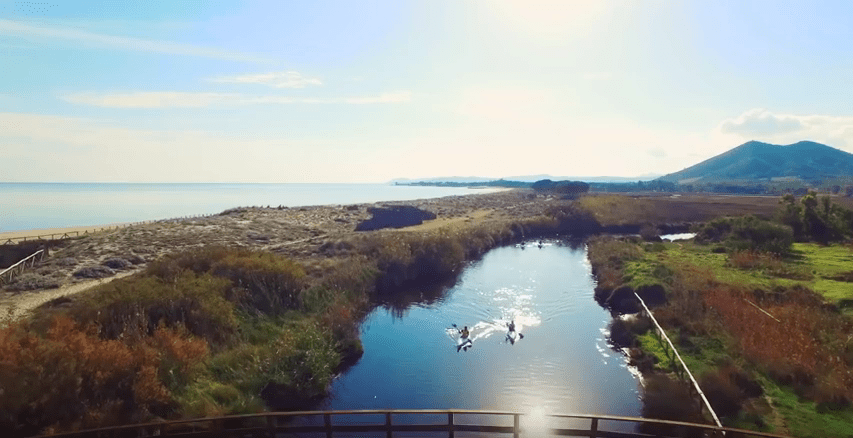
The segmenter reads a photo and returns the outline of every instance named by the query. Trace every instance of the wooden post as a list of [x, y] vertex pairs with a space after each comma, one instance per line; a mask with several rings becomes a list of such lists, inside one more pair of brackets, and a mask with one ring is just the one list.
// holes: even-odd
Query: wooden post
[[513, 414], [514, 418], [513, 435], [514, 438], [519, 438], [520, 432], [520, 418], [519, 414]]
[[212, 435], [216, 437], [223, 437], [224, 435], [224, 424], [222, 418], [217, 418], [219, 419], [214, 419], [212, 422], [211, 428], [213, 433]]
[[592, 418], [591, 422], [590, 433], [590, 438], [595, 438], [597, 437], [598, 425], [598, 418]]
[[452, 412], [448, 412], [448, 433], [449, 438], [454, 438], [454, 421], [453, 414]]
[[327, 438], [332, 438], [332, 430], [331, 419], [330, 414], [326, 413], [324, 415], [324, 422], [326, 433]]
[[276, 417], [272, 416], [273, 415], [269, 415], [266, 417], [267, 421], [267, 426], [269, 437], [270, 438], [276, 438], [275, 433], [275, 423]]
[[392, 438], [393, 434], [391, 412], [386, 412], [386, 437], [388, 438]]

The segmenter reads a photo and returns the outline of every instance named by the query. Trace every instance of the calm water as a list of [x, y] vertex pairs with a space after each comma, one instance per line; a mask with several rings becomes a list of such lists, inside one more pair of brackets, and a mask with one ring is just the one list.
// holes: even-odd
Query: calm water
[[[594, 282], [584, 248], [553, 241], [540, 245], [532, 243], [494, 249], [464, 271], [456, 284], [442, 292], [427, 291], [409, 303], [390, 304], [371, 313], [363, 325], [364, 357], [335, 381], [330, 395], [320, 409], [440, 409], [444, 408], [510, 410], [552, 413], [581, 413], [641, 416], [640, 386], [637, 377], [628, 369], [625, 357], [609, 347], [605, 337], [610, 314], [597, 305], [593, 297]], [[473, 347], [467, 351], [458, 351], [452, 324], [472, 328]], [[507, 342], [505, 323], [512, 319], [524, 337], [513, 344]]]
[[162, 219], [192, 215], [218, 213], [229, 208], [241, 206], [294, 206], [360, 203], [430, 198], [475, 193], [486, 193], [489, 189], [393, 186], [384, 184], [179, 184], [80, 183], [0, 183], [0, 232], [5, 231], [92, 225]]

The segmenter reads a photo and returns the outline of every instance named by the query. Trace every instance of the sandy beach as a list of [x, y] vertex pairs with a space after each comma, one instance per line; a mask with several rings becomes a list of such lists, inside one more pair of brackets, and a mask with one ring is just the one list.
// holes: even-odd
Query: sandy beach
[[69, 237], [78, 237], [81, 235], [104, 231], [108, 231], [130, 226], [137, 223], [113, 223], [109, 224], [71, 227], [27, 230], [0, 232], [0, 243], [4, 243], [11, 240], [15, 243], [22, 240], [32, 240], [40, 238], [47, 239], [59, 239]]
[[[0, 233], [3, 240], [52, 235], [56, 238], [73, 234], [71, 238], [56, 242], [50, 251], [50, 256], [25, 273], [36, 284], [46, 279], [58, 287], [22, 290], [13, 283], [0, 285], [0, 315], [6, 315], [12, 309], [15, 317], [54, 298], [80, 292], [110, 279], [130, 274], [144, 268], [147, 263], [169, 253], [209, 245], [235, 246], [274, 252], [299, 260], [310, 274], [312, 269], [319, 269], [334, 255], [323, 249], [334, 243], [354, 237], [360, 233], [354, 231], [356, 224], [371, 217], [368, 208], [376, 206], [411, 205], [436, 214], [436, 218], [417, 226], [388, 230], [370, 231], [376, 233], [420, 232], [466, 224], [539, 214], [550, 205], [551, 199], [523, 190], [509, 190], [498, 192], [409, 201], [386, 202], [371, 204], [334, 205], [281, 208], [234, 208], [217, 215], [133, 224], [112, 224], [100, 226], [61, 228]], [[122, 260], [136, 260], [136, 264], [114, 269], [102, 279], [85, 278], [74, 274], [84, 268], [99, 267]]]

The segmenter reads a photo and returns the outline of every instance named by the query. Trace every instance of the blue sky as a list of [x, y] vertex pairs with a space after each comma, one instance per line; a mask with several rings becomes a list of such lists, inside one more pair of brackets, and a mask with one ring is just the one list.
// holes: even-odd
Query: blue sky
[[400, 1], [141, 2], [49, 1], [0, 3], [0, 181], [261, 182], [381, 182], [400, 177], [543, 174], [578, 176], [633, 176], [674, 172], [752, 139], [784, 145], [809, 138], [853, 153], [853, 2], [708, 1]]

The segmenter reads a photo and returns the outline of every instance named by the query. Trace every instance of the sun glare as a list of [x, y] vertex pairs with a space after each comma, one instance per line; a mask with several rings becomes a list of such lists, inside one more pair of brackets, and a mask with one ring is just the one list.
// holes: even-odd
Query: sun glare
[[504, 0], [491, 4], [501, 19], [507, 22], [510, 27], [515, 28], [531, 36], [549, 38], [564, 38], [571, 35], [585, 32], [604, 11], [605, 5], [599, 2], [568, 0], [534, 0], [530, 1]]
[[543, 406], [540, 405], [535, 407], [526, 415], [522, 417], [520, 424], [521, 429], [530, 436], [545, 436], [550, 426], [549, 418]]

